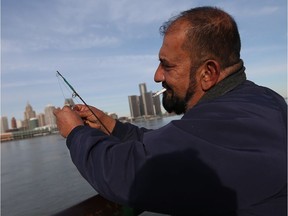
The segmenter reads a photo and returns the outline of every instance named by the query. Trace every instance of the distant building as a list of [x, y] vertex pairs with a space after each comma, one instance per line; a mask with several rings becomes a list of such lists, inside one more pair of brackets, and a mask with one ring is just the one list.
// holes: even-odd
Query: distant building
[[161, 116], [162, 116], [161, 103], [160, 99], [160, 95], [159, 95], [155, 97], [153, 97], [153, 99], [154, 111], [156, 115]]
[[29, 120], [30, 118], [34, 118], [36, 117], [36, 113], [33, 109], [31, 105], [28, 103], [30, 102], [28, 102], [25, 108], [24, 117], [25, 120]]
[[146, 116], [154, 116], [155, 114], [153, 105], [153, 101], [152, 92], [146, 92], [144, 95], [144, 101], [143, 101], [145, 113], [143, 114]]
[[17, 129], [17, 122], [15, 118], [16, 117], [12, 117], [11, 122], [11, 128], [13, 129]]
[[114, 119], [118, 119], [118, 115], [115, 113], [108, 113], [108, 116], [112, 117]]
[[24, 115], [24, 126], [25, 128], [29, 128], [29, 121], [31, 118], [35, 118], [36, 117], [36, 113], [33, 109], [31, 105], [30, 105], [28, 101], [27, 104], [25, 108]]
[[39, 127], [42, 127], [46, 125], [45, 118], [45, 114], [41, 113], [37, 115], [38, 123], [39, 123]]
[[66, 98], [64, 102], [64, 106], [68, 106], [73, 107], [75, 104], [72, 98]]
[[129, 105], [130, 109], [130, 113], [132, 118], [136, 118], [141, 116], [140, 107], [140, 105], [139, 96], [133, 95], [132, 96], [128, 96]]
[[22, 120], [18, 120], [16, 121], [17, 125], [17, 128], [23, 128], [24, 126], [23, 127], [24, 124]]
[[46, 125], [51, 126], [55, 126], [56, 124], [56, 118], [54, 114], [53, 113], [53, 112], [55, 108], [55, 107], [51, 105], [47, 105], [45, 108], [44, 113], [45, 117], [45, 121]]
[[156, 96], [154, 99], [152, 96], [152, 92], [147, 92], [146, 84], [145, 83], [141, 83], [139, 84], [140, 96], [133, 95], [128, 97], [129, 102], [130, 112], [132, 118], [136, 118], [142, 116], [154, 116], [156, 115], [161, 116], [162, 114], [161, 107], [160, 96]]
[[153, 104], [152, 96], [152, 92], [147, 92], [146, 84], [144, 83], [140, 83], [139, 86], [140, 94], [140, 98], [141, 102], [140, 103], [140, 107], [141, 115], [145, 116], [154, 115]]
[[34, 129], [38, 127], [39, 127], [39, 123], [37, 118], [30, 118], [29, 121], [29, 129]]
[[6, 116], [2, 116], [1, 119], [1, 134], [4, 133], [9, 129], [8, 120]]

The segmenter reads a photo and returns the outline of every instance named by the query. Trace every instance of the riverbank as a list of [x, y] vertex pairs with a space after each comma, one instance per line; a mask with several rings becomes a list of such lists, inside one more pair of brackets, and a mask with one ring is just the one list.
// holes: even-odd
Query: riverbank
[[59, 133], [57, 128], [42, 128], [40, 129], [26, 130], [22, 130], [10, 132], [0, 134], [1, 143], [2, 142], [3, 142], [15, 140], [26, 139], [36, 137], [49, 135], [57, 133]]
[[[16, 140], [27, 139], [35, 137], [50, 135], [59, 133], [58, 128], [56, 127], [44, 127], [40, 128], [37, 128], [29, 130], [28, 129], [24, 130], [24, 129], [12, 131], [0, 134], [0, 138], [1, 142], [11, 141]], [[148, 125], [145, 123], [150, 122], [157, 121], [163, 119], [171, 117], [173, 118], [173, 117], [177, 118], [178, 117], [173, 114], [172, 115], [166, 114], [168, 115], [158, 116], [151, 116], [141, 117], [133, 119], [126, 119], [128, 118], [119, 119], [119, 121], [123, 122], [127, 122], [140, 126], [144, 126]]]

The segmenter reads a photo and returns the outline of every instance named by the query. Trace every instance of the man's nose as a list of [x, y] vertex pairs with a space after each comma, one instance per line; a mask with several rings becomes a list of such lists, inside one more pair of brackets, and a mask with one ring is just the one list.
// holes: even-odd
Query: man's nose
[[159, 82], [163, 82], [165, 79], [164, 73], [162, 68], [161, 67], [160, 63], [159, 65], [155, 72], [154, 77], [154, 81], [158, 83]]

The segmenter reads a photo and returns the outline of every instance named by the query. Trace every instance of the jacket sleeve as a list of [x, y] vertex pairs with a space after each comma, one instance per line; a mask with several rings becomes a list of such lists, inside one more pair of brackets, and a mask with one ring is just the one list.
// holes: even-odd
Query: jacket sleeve
[[153, 131], [145, 128], [139, 128], [136, 126], [129, 123], [122, 123], [118, 121], [116, 121], [116, 124], [114, 129], [112, 133], [113, 136], [118, 137], [121, 141], [134, 140], [142, 141], [143, 137], [143, 134], [148, 131]]
[[146, 155], [145, 149], [143, 143], [142, 144], [143, 133], [147, 131], [146, 129], [139, 129], [131, 124], [124, 124], [117, 122], [113, 135], [109, 136], [98, 130], [85, 126], [79, 126], [73, 129], [67, 138], [67, 145], [69, 149], [72, 160], [81, 174], [94, 188], [101, 195], [108, 199], [118, 203], [126, 203], [129, 196], [129, 185], [131, 185], [134, 179], [135, 172], [145, 159]]

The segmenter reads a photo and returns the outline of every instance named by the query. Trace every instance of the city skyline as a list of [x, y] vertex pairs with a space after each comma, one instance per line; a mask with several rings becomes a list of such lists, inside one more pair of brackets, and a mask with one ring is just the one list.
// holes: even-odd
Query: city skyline
[[[146, 83], [139, 83], [140, 96], [133, 95], [127, 96], [129, 105], [128, 109], [130, 109], [130, 115], [124, 116], [118, 116], [120, 117], [130, 117], [132, 118], [144, 116], [154, 116], [158, 115], [158, 116], [162, 115], [160, 96], [152, 97], [153, 93], [152, 91], [147, 91]], [[43, 126], [51, 124], [56, 124], [55, 119], [51, 120], [47, 120], [47, 112], [50, 112], [49, 116], [54, 115], [49, 107], [56, 108], [53, 104], [48, 104], [44, 107], [42, 111], [35, 111], [32, 104], [28, 100], [23, 112], [23, 118], [16, 118], [12, 115], [10, 119], [6, 116], [1, 116], [1, 125], [3, 122], [2, 118], [5, 118], [8, 123], [8, 129], [14, 129], [12, 126], [13, 125], [12, 121], [16, 120], [17, 126], [15, 129], [18, 128], [19, 124], [21, 125], [20, 127], [28, 127], [28, 120], [33, 118], [37, 118], [39, 122], [39, 126]], [[139, 103], [138, 103], [139, 114], [133, 116], [133, 109], [135, 108], [130, 102], [130, 96], [136, 96]], [[64, 98], [63, 101], [62, 107], [66, 105], [71, 106], [76, 105], [72, 97], [70, 98]], [[117, 112], [112, 112], [115, 113], [118, 117]], [[46, 118], [42, 120], [43, 116]], [[77, 100], [77, 97], [73, 98]], [[44, 121], [46, 123], [40, 123]], [[6, 122], [4, 124], [6, 127]], [[2, 128], [7, 128], [2, 126]], [[1, 130], [2, 134], [4, 132]]]
[[[32, 105], [27, 101], [26, 105], [23, 112], [23, 118], [18, 118], [18, 119], [13, 116], [10, 119], [6, 116], [1, 116], [1, 133], [2, 133], [6, 130], [25, 128], [29, 128], [29, 120], [33, 119], [37, 119], [39, 125], [37, 126], [41, 127], [49, 125], [56, 125], [56, 119], [54, 116], [53, 111], [56, 107], [52, 104], [48, 104], [44, 107], [42, 111], [38, 112], [34, 110]], [[65, 98], [64, 101], [63, 106], [67, 105], [71, 106], [75, 105], [75, 104], [72, 98]], [[15, 126], [16, 123], [16, 128]]]
[[[162, 37], [159, 33], [159, 27], [172, 16], [193, 7], [210, 5], [222, 8], [234, 17], [238, 25], [242, 43], [241, 56], [244, 62], [248, 79], [260, 85], [269, 87], [284, 97], [287, 97], [287, 1], [261, 0], [250, 1], [246, 0], [237, 0], [233, 1], [225, 0], [185, 0], [181, 1], [165, 0], [154, 1], [150, 0], [144, 1], [121, 0], [117, 1], [108, 0], [86, 1], [75, 0], [69, 1], [39, 1], [1, 0], [1, 116], [7, 116], [10, 120], [13, 116], [17, 119], [23, 118], [23, 110], [27, 102], [31, 103], [36, 112], [41, 112], [47, 104], [52, 104], [56, 107], [61, 107], [63, 103], [63, 97], [56, 74], [58, 69], [90, 106], [94, 106], [106, 112], [116, 112], [120, 116], [129, 116], [129, 108], [127, 95], [135, 95], [139, 92], [134, 86], [144, 81], [149, 89], [154, 92], [162, 88], [161, 83], [155, 83], [153, 79], [155, 71], [159, 65], [158, 53], [162, 43]], [[64, 97], [71, 97], [71, 93], [66, 92]]]

